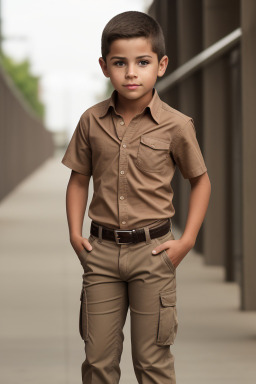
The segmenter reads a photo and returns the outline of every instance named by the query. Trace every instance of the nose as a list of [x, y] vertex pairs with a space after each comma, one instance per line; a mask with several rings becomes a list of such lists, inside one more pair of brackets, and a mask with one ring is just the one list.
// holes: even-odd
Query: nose
[[129, 78], [137, 77], [136, 71], [134, 65], [135, 64], [130, 64], [127, 66], [126, 77]]

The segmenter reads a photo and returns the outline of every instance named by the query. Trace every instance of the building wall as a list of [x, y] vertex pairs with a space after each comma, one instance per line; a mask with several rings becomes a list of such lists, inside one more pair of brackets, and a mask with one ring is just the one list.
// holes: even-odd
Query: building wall
[[[166, 101], [194, 119], [199, 143], [205, 159], [212, 185], [212, 194], [207, 214], [197, 240], [196, 249], [202, 253], [205, 261], [208, 265], [222, 265], [225, 269], [225, 281], [237, 281], [241, 288], [241, 309], [256, 309], [256, 281], [252, 272], [256, 267], [255, 257], [256, 249], [253, 220], [255, 213], [254, 184], [252, 156], [255, 150], [256, 141], [253, 117], [256, 90], [255, 77], [256, 57], [255, 53], [256, 39], [256, 2], [252, 0], [178, 0], [163, 1], [155, 0], [149, 10], [149, 14], [156, 18], [163, 27], [167, 43], [167, 54], [173, 61], [169, 73], [174, 70], [200, 52], [241, 26], [243, 31], [242, 44], [235, 47], [229, 52], [172, 88], [164, 91], [159, 95]], [[173, 184], [176, 192], [174, 203], [177, 208], [173, 221], [182, 230], [185, 226], [190, 188], [189, 183], [184, 181], [178, 171]], [[170, 36], [170, 24], [172, 32]]]

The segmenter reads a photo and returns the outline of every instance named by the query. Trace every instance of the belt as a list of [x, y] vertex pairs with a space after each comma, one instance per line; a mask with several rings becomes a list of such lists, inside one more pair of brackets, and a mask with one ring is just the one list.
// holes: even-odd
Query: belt
[[[146, 241], [146, 237], [145, 233], [144, 228], [141, 228], [129, 230], [125, 230], [113, 229], [102, 226], [102, 239], [110, 240], [114, 241], [118, 244], [122, 244], [135, 243]], [[170, 231], [170, 217], [167, 222], [160, 226], [149, 229], [150, 238], [153, 239], [162, 236], [166, 234]], [[91, 227], [90, 231], [91, 235], [96, 236], [94, 237], [99, 237], [99, 225], [92, 221], [91, 223]]]

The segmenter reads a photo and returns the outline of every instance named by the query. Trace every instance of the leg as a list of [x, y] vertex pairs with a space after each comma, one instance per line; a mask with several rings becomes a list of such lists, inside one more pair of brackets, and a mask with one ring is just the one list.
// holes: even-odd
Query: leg
[[169, 257], [163, 252], [155, 256], [151, 253], [156, 245], [168, 240], [173, 239], [173, 235], [169, 233], [160, 238], [152, 240], [151, 244], [136, 245], [131, 248], [130, 263], [129, 295], [131, 318], [131, 331], [132, 353], [134, 368], [137, 379], [140, 384], [147, 384], [151, 383], [160, 384], [175, 384], [174, 358], [170, 350], [170, 345], [174, 343], [177, 330], [176, 291], [176, 285], [175, 270], [165, 257]]
[[85, 268], [83, 287], [81, 298], [80, 327], [81, 335], [85, 343], [85, 348], [86, 358], [82, 365], [82, 373], [83, 383], [90, 384], [115, 384], [119, 383], [121, 373], [119, 365], [123, 348], [123, 341], [124, 339], [123, 330], [128, 308], [127, 283], [120, 280], [116, 274], [118, 263], [118, 248], [114, 243], [93, 241], [93, 251], [85, 255], [86, 261], [84, 264]]

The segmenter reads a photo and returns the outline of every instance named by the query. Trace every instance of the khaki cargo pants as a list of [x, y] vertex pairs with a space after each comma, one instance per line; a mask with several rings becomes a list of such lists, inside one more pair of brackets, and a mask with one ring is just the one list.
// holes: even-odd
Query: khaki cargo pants
[[85, 350], [86, 358], [82, 365], [82, 376], [83, 384], [116, 384], [120, 382], [121, 371], [119, 365], [123, 348], [123, 327], [125, 323], [128, 307], [130, 307], [132, 357], [135, 374], [139, 384], [175, 384], [174, 358], [170, 350], [170, 346], [174, 341], [177, 331], [176, 290], [176, 281], [175, 270], [168, 256], [165, 251], [155, 255], [151, 254], [154, 247], [168, 240], [174, 239], [172, 231], [163, 236], [154, 239], [150, 239], [149, 230], [145, 226], [146, 236], [146, 241], [135, 244], [120, 244], [90, 235], [89, 240], [93, 248], [91, 252], [84, 250], [79, 255], [80, 261], [84, 269], [81, 297], [80, 320], [80, 334], [85, 343]]

